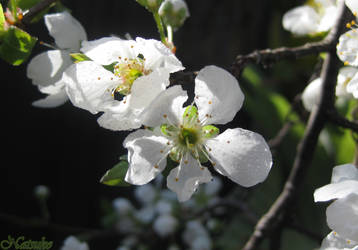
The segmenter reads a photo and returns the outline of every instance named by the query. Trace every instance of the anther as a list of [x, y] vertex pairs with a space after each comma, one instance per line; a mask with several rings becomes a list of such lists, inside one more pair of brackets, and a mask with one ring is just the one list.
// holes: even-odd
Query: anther
[[154, 168], [158, 169], [160, 167], [157, 165], [155, 165]]
[[102, 78], [99, 77], [96, 79], [100, 80]]
[[228, 139], [227, 143], [229, 144], [230, 142]]
[[175, 178], [175, 181], [178, 182], [180, 180], [177, 178]]
[[167, 118], [167, 115], [165, 114], [162, 116], [165, 118]]
[[183, 161], [185, 162], [183, 163], [188, 164], [188, 161], [186, 160]]
[[208, 104], [212, 104], [212, 101], [209, 101]]
[[163, 153], [165, 151], [161, 150], [160, 149], [160, 153]]

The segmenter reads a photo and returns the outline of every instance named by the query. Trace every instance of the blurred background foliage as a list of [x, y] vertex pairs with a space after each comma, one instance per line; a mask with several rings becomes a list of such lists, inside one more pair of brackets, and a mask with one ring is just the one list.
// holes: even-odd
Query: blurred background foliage
[[[0, 195], [2, 199], [0, 214], [11, 214], [26, 218], [40, 217], [39, 207], [33, 195], [33, 188], [39, 184], [47, 185], [52, 190], [48, 204], [52, 222], [75, 227], [100, 228], [103, 216], [102, 201], [110, 201], [117, 197], [126, 197], [133, 200], [133, 187], [109, 187], [98, 182], [106, 171], [117, 163], [120, 156], [126, 153], [122, 147], [122, 142], [127, 133], [109, 131], [98, 126], [95, 117], [88, 112], [74, 107], [69, 103], [54, 109], [41, 109], [32, 107], [31, 103], [42, 96], [26, 77], [26, 64], [14, 68], [1, 60], [2, 90], [1, 106], [2, 118], [1, 140], [3, 144]], [[273, 151], [274, 163], [273, 168], [265, 182], [249, 189], [241, 188], [225, 178], [221, 196], [233, 193], [235, 197], [248, 203], [253, 212], [259, 216], [265, 213], [279, 194], [292, 165], [298, 142], [303, 134], [308, 115], [299, 101], [292, 107], [296, 97], [319, 71], [320, 59], [317, 54], [297, 60], [282, 61], [266, 69], [250, 64], [244, 71], [239, 81], [246, 98], [242, 109], [227, 127], [240, 127], [261, 133], [268, 141], [274, 138], [287, 121], [292, 121], [293, 125], [289, 133]], [[313, 39], [295, 37], [283, 30], [281, 23], [282, 15], [291, 8], [300, 5], [303, 1], [225, 0], [187, 0], [191, 16], [175, 34], [174, 41], [177, 47], [177, 56], [188, 71], [196, 71], [207, 65], [213, 64], [228, 69], [238, 54], [246, 54], [258, 49], [297, 46]], [[292, 216], [288, 224], [294, 224], [323, 236], [329, 231], [325, 219], [325, 204], [315, 204], [313, 200], [313, 190], [330, 182], [331, 168], [338, 164], [352, 162], [354, 153], [354, 143], [349, 132], [330, 125], [324, 130], [312, 164], [295, 207], [291, 212]], [[71, 10], [74, 17], [78, 19], [86, 29], [89, 41], [111, 35], [123, 37], [127, 33], [134, 37], [159, 38], [152, 15], [133, 0], [78, 1], [62, 0], [63, 4]], [[239, 249], [251, 234], [254, 226], [238, 211], [232, 211], [221, 220], [225, 225], [219, 234], [213, 236], [215, 249]], [[44, 237], [55, 242], [55, 249], [59, 247], [62, 241], [70, 233], [14, 225], [0, 221], [0, 240], [6, 239], [7, 235], [37, 238]], [[287, 226], [282, 233], [282, 249], [296, 250], [317, 248], [320, 242]], [[26, 30], [46, 43], [53, 42], [42, 20]], [[105, 242], [90, 242], [91, 249], [115, 249], [120, 239], [115, 237]], [[345, 114], [355, 104], [351, 102], [340, 103], [340, 110]], [[47, 49], [37, 43], [33, 55]], [[268, 249], [270, 243], [268, 239], [261, 249]], [[162, 244], [158, 238], [158, 247]]]

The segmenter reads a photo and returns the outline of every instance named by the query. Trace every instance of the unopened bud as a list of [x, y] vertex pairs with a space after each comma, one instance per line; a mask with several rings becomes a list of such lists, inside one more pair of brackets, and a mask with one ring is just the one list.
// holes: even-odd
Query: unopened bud
[[166, 25], [169, 25], [176, 29], [183, 25], [183, 24], [187, 17], [189, 17], [189, 11], [187, 6], [184, 0], [164, 0], [160, 7], [158, 11], [163, 20]]
[[137, 2], [146, 8], [150, 11], [153, 12], [153, 13], [158, 11], [160, 4], [164, 1], [162, 0], [136, 0]]
[[50, 192], [47, 186], [41, 185], [39, 185], [34, 188], [34, 193], [36, 197], [40, 199], [44, 199], [48, 198], [48, 197], [50, 193]]

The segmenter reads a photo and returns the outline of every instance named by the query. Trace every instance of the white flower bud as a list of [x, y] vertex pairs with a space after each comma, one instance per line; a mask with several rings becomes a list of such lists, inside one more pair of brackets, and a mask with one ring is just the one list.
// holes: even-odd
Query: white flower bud
[[34, 193], [36, 197], [40, 199], [44, 199], [48, 198], [48, 197], [50, 194], [50, 192], [47, 186], [41, 185], [39, 185], [34, 188]]
[[127, 215], [130, 211], [134, 210], [133, 206], [129, 200], [125, 198], [117, 198], [113, 200], [113, 203], [112, 203], [115, 210], [119, 216]]
[[139, 186], [135, 189], [134, 194], [137, 200], [141, 202], [143, 204], [147, 204], [153, 202], [155, 198], [156, 194], [156, 192], [153, 186], [154, 185], [148, 184], [140, 186]]
[[153, 228], [156, 233], [162, 237], [165, 237], [173, 233], [174, 233], [178, 223], [177, 219], [172, 216], [168, 214], [165, 214], [160, 216], [154, 221]]
[[61, 250], [89, 250], [89, 248], [86, 242], [80, 242], [77, 238], [73, 236], [70, 236], [65, 239], [64, 244], [61, 248]]
[[170, 214], [172, 211], [172, 205], [169, 201], [163, 200], [159, 200], [156, 205], [156, 211], [160, 214]]
[[190, 16], [189, 11], [187, 6], [184, 0], [165, 0], [160, 6], [158, 11], [159, 15], [163, 18], [165, 24], [171, 26], [175, 29], [176, 28], [178, 28], [183, 25], [184, 21]]

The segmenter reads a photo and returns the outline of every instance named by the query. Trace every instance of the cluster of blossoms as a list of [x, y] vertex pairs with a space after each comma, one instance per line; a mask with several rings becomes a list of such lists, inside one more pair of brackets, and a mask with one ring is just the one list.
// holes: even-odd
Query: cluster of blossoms
[[314, 200], [317, 202], [321, 202], [335, 200], [327, 208], [326, 213], [328, 226], [333, 230], [323, 241], [320, 250], [358, 250], [358, 169], [353, 164], [347, 164], [334, 167], [332, 174], [331, 183], [318, 189], [314, 192]]
[[[93, 114], [101, 113], [98, 122], [100, 126], [116, 131], [120, 131], [137, 129], [144, 125], [146, 129], [140, 129], [128, 135], [123, 144], [128, 150], [128, 159], [129, 167], [124, 181], [140, 186], [148, 183], [166, 168], [167, 156], [179, 165], [170, 170], [167, 180], [167, 187], [177, 194], [179, 201], [189, 200], [199, 184], [210, 182], [213, 177], [205, 164], [210, 163], [216, 171], [242, 186], [249, 187], [265, 180], [271, 168], [272, 159], [270, 150], [262, 135], [240, 128], [230, 129], [219, 135], [219, 129], [211, 124], [225, 124], [233, 120], [243, 103], [244, 97], [237, 80], [228, 72], [216, 66], [208, 66], [201, 69], [195, 80], [195, 97], [190, 106], [182, 107], [188, 98], [187, 93], [179, 86], [168, 87], [170, 74], [185, 69], [174, 54], [170, 44], [150, 39], [137, 38], [133, 40], [126, 40], [115, 37], [107, 37], [88, 42], [83, 27], [69, 14], [65, 12], [45, 16], [45, 22], [59, 49], [45, 52], [35, 57], [28, 66], [28, 75], [42, 92], [49, 95], [44, 99], [33, 104], [42, 107], [54, 107], [60, 105], [69, 99], [74, 106], [87, 110]], [[178, 27], [188, 15], [185, 2], [166, 0], [156, 7], [170, 33], [172, 27]], [[181, 22], [172, 17], [175, 13], [179, 13]], [[74, 52], [71, 57], [79, 59], [73, 64], [69, 55]]]
[[[115, 216], [109, 216], [112, 220], [112, 222], [119, 233], [125, 236], [117, 250], [139, 249], [143, 243], [139, 239], [141, 235], [146, 234], [151, 230], [159, 237], [164, 239], [174, 235], [180, 234], [183, 228], [182, 236], [183, 242], [189, 247], [186, 249], [199, 250], [212, 249], [212, 243], [209, 232], [210, 228], [204, 224], [202, 220], [187, 221], [181, 216], [187, 214], [193, 214], [203, 208], [215, 202], [216, 196], [222, 185], [220, 179], [216, 178], [211, 182], [200, 187], [196, 199], [181, 203], [178, 202], [174, 194], [170, 191], [161, 189], [162, 184], [164, 177], [156, 178], [155, 183], [136, 187], [134, 193], [136, 199], [139, 203], [141, 207], [137, 210], [130, 200], [121, 197], [113, 200], [113, 205]], [[175, 245], [171, 245], [169, 249], [180, 249]]]
[[[329, 30], [335, 22], [337, 14], [337, 3], [340, 1], [326, 0], [316, 0], [310, 1], [306, 5], [294, 8], [285, 14], [282, 21], [284, 28], [297, 35], [306, 35], [313, 34]], [[357, 57], [358, 53], [357, 40], [358, 40], [356, 23], [354, 20], [345, 25], [351, 30], [341, 35], [337, 47], [337, 56], [343, 61], [345, 66], [340, 69], [337, 79], [336, 92], [336, 97], [347, 99], [358, 98], [358, 68], [357, 70], [358, 62]], [[322, 87], [322, 82], [321, 78], [316, 78], [308, 84], [302, 94], [302, 98], [303, 104], [306, 110], [311, 111], [318, 102]], [[358, 6], [357, 1], [351, 0], [346, 0], [345, 3], [355, 16], [357, 16]]]

